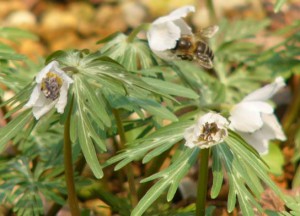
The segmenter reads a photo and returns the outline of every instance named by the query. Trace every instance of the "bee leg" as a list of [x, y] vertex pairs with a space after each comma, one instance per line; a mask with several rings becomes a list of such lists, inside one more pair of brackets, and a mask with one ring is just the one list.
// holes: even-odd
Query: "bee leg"
[[193, 60], [193, 56], [191, 55], [185, 54], [187, 55], [177, 55], [177, 58], [178, 56], [181, 60], [185, 60], [192, 61]]

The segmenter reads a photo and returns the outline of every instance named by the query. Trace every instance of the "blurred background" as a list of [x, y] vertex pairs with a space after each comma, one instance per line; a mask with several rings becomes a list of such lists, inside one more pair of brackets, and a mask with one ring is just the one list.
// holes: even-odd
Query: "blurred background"
[[[22, 42], [15, 43], [10, 40], [4, 41], [16, 49], [17, 52], [27, 55], [32, 59], [36, 59], [40, 56], [45, 56], [56, 50], [71, 48], [81, 49], [86, 48], [94, 50], [100, 47], [94, 43], [104, 37], [117, 31], [128, 32], [139, 25], [144, 22], [151, 22], [159, 16], [164, 15], [174, 9], [184, 5], [191, 4], [197, 7], [196, 13], [192, 14], [188, 17], [189, 21], [196, 29], [217, 23], [225, 18], [232, 20], [236, 20], [249, 18], [259, 20], [270, 18], [271, 22], [269, 26], [269, 30], [275, 30], [290, 24], [295, 20], [300, 19], [300, 2], [297, 0], [291, 0], [286, 3], [278, 13], [273, 13], [276, 0], [213, 0], [215, 13], [217, 19], [211, 19], [209, 11], [210, 5], [207, 5], [206, 1], [184, 0], [83, 0], [79, 1], [71, 0], [58, 0], [54, 1], [32, 0], [0, 0], [0, 27], [16, 27], [28, 30], [39, 36], [35, 40], [29, 39], [22, 40]], [[257, 41], [263, 43], [276, 43], [276, 39], [269, 41]]]

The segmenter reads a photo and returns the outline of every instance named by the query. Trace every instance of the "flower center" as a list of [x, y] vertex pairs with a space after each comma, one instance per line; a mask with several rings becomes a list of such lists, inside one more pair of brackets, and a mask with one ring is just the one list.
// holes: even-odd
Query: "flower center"
[[202, 130], [202, 131], [198, 139], [200, 141], [209, 141], [213, 140], [213, 135], [215, 135], [219, 130], [219, 129], [216, 123], [207, 123], [207, 122], [203, 125]]
[[51, 72], [48, 72], [46, 77], [44, 78], [43, 79], [41, 83], [41, 90], [44, 94], [47, 99], [55, 100], [59, 97], [60, 93], [60, 89], [62, 85], [63, 81], [58, 75], [50, 71]]

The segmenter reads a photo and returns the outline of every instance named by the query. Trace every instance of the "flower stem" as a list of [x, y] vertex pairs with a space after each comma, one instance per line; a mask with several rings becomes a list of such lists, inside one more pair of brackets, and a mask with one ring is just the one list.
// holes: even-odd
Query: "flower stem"
[[205, 208], [207, 191], [208, 171], [208, 167], [209, 153], [210, 149], [209, 148], [205, 149], [201, 149], [200, 154], [200, 163], [199, 167], [198, 184], [197, 194], [196, 207], [196, 216], [205, 216]]
[[149, 23], [145, 23], [143, 24], [142, 24], [133, 30], [129, 35], [127, 39], [128, 44], [129, 43], [133, 42], [133, 41], [136, 37], [139, 32], [145, 30], [149, 30], [147, 29], [151, 26], [150, 25]]
[[282, 124], [285, 132], [289, 132], [290, 130], [290, 128], [294, 121], [299, 117], [300, 105], [300, 76], [295, 76], [293, 80], [294, 86], [294, 95], [288, 107], [282, 120]]
[[73, 165], [72, 160], [72, 147], [70, 137], [70, 122], [73, 104], [73, 97], [72, 97], [70, 109], [64, 126], [64, 157], [65, 175], [67, 188], [69, 205], [72, 216], [80, 216], [80, 212], [76, 193], [74, 181]]
[[210, 21], [211, 19], [212, 23], [216, 23], [217, 21], [217, 17], [215, 12], [215, 8], [213, 2], [213, 0], [206, 0], [206, 5], [209, 11]]
[[[130, 198], [132, 206], [132, 207], [136, 206], [138, 202], [138, 198], [137, 193], [135, 186], [133, 170], [133, 166], [130, 164], [129, 164], [125, 166], [125, 170], [129, 186], [130, 194]], [[118, 133], [120, 137], [120, 145], [121, 149], [124, 149], [125, 147], [126, 140], [124, 128], [123, 127], [121, 118], [118, 110], [117, 109], [113, 109], [113, 113], [115, 117], [118, 130]]]

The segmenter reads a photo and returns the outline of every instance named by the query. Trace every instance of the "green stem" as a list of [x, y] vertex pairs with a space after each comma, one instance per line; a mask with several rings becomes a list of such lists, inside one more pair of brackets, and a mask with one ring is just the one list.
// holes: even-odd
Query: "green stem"
[[69, 111], [64, 127], [64, 157], [65, 175], [68, 194], [68, 200], [70, 209], [72, 216], [80, 216], [80, 212], [76, 193], [74, 181], [73, 165], [72, 160], [72, 146], [70, 138], [70, 122], [73, 104], [73, 97], [72, 97], [70, 110]]
[[296, 76], [295, 81], [296, 85], [295, 86], [294, 95], [291, 102], [288, 107], [282, 120], [282, 124], [285, 132], [289, 132], [291, 126], [296, 119], [299, 118], [300, 106], [300, 84], [299, 86], [300, 80], [300, 76], [297, 78]]
[[213, 2], [213, 0], [206, 0], [206, 5], [209, 11], [210, 20], [215, 24], [217, 21], [217, 17], [215, 12], [215, 8]]
[[[132, 206], [133, 207], [137, 205], [138, 201], [137, 191], [136, 191], [134, 179], [133, 168], [132, 164], [129, 164], [125, 166], [125, 170], [129, 186], [130, 194], [130, 198]], [[115, 117], [118, 130], [118, 133], [120, 137], [120, 148], [123, 149], [125, 148], [126, 139], [125, 134], [125, 132], [123, 127], [121, 118], [118, 110], [117, 109], [113, 109], [113, 113]]]
[[208, 171], [208, 167], [209, 153], [210, 149], [209, 148], [205, 149], [207, 148], [203, 149], [201, 149], [200, 154], [200, 160], [198, 180], [197, 198], [196, 203], [196, 216], [205, 216], [205, 208], [207, 191]]
[[[75, 167], [75, 171], [79, 173], [80, 174], [81, 174], [86, 164], [86, 162], [84, 156], [81, 156], [76, 163]], [[62, 205], [57, 203], [53, 203], [53, 204], [49, 209], [49, 210], [46, 215], [47, 216], [52, 216], [57, 214], [63, 206]], [[67, 197], [67, 196], [59, 194], [59, 196], [60, 196], [64, 199], [68, 198]]]
[[150, 24], [148, 23], [144, 23], [146, 24], [143, 24], [134, 29], [129, 35], [127, 39], [128, 44], [129, 43], [133, 42], [133, 41], [136, 37], [139, 32], [144, 30], [148, 30], [150, 26]]

